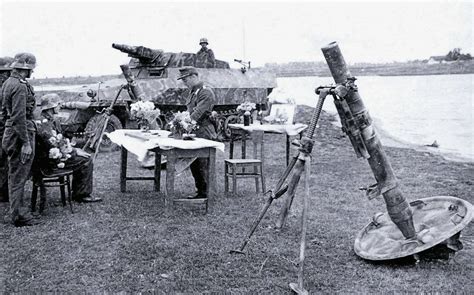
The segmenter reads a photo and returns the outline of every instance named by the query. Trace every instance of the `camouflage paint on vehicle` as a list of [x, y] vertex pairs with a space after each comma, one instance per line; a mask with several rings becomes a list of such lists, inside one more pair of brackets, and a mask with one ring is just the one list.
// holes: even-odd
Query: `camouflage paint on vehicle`
[[[169, 115], [179, 110], [185, 110], [185, 101], [189, 91], [182, 81], [176, 79], [179, 75], [179, 68], [186, 66], [195, 66], [202, 81], [207, 85], [213, 88], [216, 96], [216, 103], [214, 110], [219, 113], [220, 128], [219, 133], [224, 134], [223, 130], [229, 116], [236, 114], [236, 107], [243, 102], [247, 101], [256, 103], [258, 109], [265, 109], [270, 92], [276, 87], [276, 75], [260, 69], [249, 69], [245, 71], [238, 69], [231, 69], [226, 61], [216, 60], [215, 68], [205, 68], [196, 63], [196, 54], [183, 52], [175, 53], [139, 46], [133, 46], [113, 44], [113, 47], [128, 54], [131, 58], [129, 65], [137, 83], [143, 91], [147, 99], [153, 101], [163, 114], [161, 120], [166, 122]], [[64, 124], [74, 126], [73, 130], [81, 133], [90, 118], [106, 107], [113, 100], [121, 86], [126, 83], [125, 79], [112, 79], [96, 84], [73, 87], [58, 93], [64, 101], [73, 102], [91, 102], [87, 109], [75, 109], [71, 108], [64, 111], [73, 113]], [[124, 127], [129, 120], [129, 113], [123, 110], [125, 104], [126, 109], [133, 102], [127, 91], [122, 91], [117, 102], [117, 113], [114, 112]], [[93, 100], [87, 94], [89, 89], [94, 90], [97, 94]], [[57, 91], [50, 89], [42, 92], [39, 86], [37, 91], [43, 94]]]

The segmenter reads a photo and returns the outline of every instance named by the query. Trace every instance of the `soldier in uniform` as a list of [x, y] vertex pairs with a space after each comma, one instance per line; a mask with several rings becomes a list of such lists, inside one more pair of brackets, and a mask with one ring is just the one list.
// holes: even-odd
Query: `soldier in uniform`
[[201, 38], [200, 41], [201, 49], [197, 52], [196, 57], [196, 67], [210, 68], [214, 68], [216, 64], [215, 57], [213, 52], [211, 48], [207, 48], [208, 42], [207, 38]]
[[4, 221], [12, 222], [15, 226], [25, 226], [38, 224], [39, 220], [32, 216], [27, 206], [25, 206], [23, 199], [25, 183], [29, 177], [34, 156], [35, 140], [36, 127], [33, 118], [33, 114], [36, 104], [33, 88], [26, 79], [31, 77], [32, 72], [36, 65], [36, 59], [34, 55], [29, 53], [19, 53], [15, 57], [11, 66], [13, 69], [10, 76], [3, 85], [2, 90], [2, 113], [6, 114], [5, 129], [2, 142], [3, 152], [6, 153], [8, 165], [8, 182], [10, 205], [9, 212]]
[[[6, 153], [3, 153], [0, 145], [0, 202], [9, 202], [8, 193], [8, 169]], [[12, 71], [11, 64], [13, 62], [13, 58], [9, 57], [0, 58], [0, 107], [2, 103], [2, 96], [1, 91], [3, 83], [7, 80], [10, 75], [11, 69]], [[6, 116], [0, 111], [0, 139], [2, 138], [4, 133]]]
[[[186, 101], [187, 110], [190, 114], [191, 119], [195, 120], [199, 127], [195, 132], [197, 137], [213, 140], [217, 138], [216, 130], [210, 119], [211, 112], [215, 103], [215, 95], [213, 91], [210, 87], [204, 85], [202, 81], [200, 81], [197, 70], [193, 67], [184, 67], [179, 70], [180, 74], [178, 80], [182, 79], [184, 83], [190, 90], [189, 96]], [[204, 158], [197, 158], [190, 166], [191, 171], [195, 181], [195, 185], [197, 189], [197, 193], [187, 198], [207, 198], [206, 191], [207, 191], [208, 159]]]
[[[37, 122], [37, 135], [36, 152], [34, 173], [52, 174], [58, 167], [58, 163], [55, 159], [51, 159], [49, 155], [51, 148], [55, 147], [49, 139], [56, 134], [62, 134], [60, 122], [56, 119], [60, 106], [60, 97], [56, 94], [52, 93], [43, 96], [38, 107], [40, 113]], [[93, 188], [93, 162], [90, 154], [79, 148], [73, 148], [70, 154], [70, 158], [65, 161], [63, 168], [73, 170], [72, 191], [72, 197], [76, 202], [85, 203], [103, 201], [99, 198], [93, 198], [91, 195]]]

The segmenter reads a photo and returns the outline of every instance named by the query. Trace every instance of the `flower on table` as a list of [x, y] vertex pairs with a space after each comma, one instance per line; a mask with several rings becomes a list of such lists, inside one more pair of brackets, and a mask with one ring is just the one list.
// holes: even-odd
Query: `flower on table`
[[150, 101], [138, 101], [136, 102], [131, 104], [130, 106], [130, 110], [131, 118], [140, 121], [146, 120], [150, 123], [157, 119], [160, 114], [161, 114], [160, 109], [156, 108], [154, 103]]
[[244, 114], [246, 112], [253, 112], [256, 108], [256, 104], [254, 103], [249, 102], [245, 102], [237, 106], [236, 110], [242, 114]]
[[179, 133], [185, 133], [189, 134], [190, 133], [194, 130], [198, 129], [198, 127], [197, 122], [190, 117], [190, 113], [186, 111], [182, 112], [177, 112], [173, 114], [174, 118], [170, 121], [169, 125], [172, 133], [178, 134]]

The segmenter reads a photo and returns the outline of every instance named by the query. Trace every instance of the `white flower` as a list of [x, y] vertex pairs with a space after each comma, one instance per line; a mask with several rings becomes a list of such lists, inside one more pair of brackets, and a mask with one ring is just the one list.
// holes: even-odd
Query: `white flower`
[[130, 113], [132, 118], [140, 120], [141, 119], [146, 119], [150, 121], [156, 120], [157, 117], [161, 114], [160, 110], [156, 108], [153, 102], [149, 101], [137, 101], [139, 102], [132, 103], [130, 107]]
[[65, 163], [63, 162], [61, 162], [57, 164], [57, 167], [61, 169], [63, 169], [65, 167]]
[[49, 158], [53, 159], [57, 159], [61, 158], [62, 155], [61, 154], [60, 150], [57, 148], [51, 148], [49, 151]]
[[56, 137], [59, 141], [60, 140], [64, 137], [63, 136], [60, 132], [59, 135], [58, 133]]
[[58, 141], [56, 137], [53, 136], [49, 138], [49, 142], [54, 146], [56, 146], [58, 143]]

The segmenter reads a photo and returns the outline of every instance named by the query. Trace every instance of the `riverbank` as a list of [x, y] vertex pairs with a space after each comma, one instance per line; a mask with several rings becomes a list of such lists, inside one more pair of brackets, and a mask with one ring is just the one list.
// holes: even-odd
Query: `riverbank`
[[[356, 76], [405, 76], [428, 75], [474, 74], [474, 60], [467, 60], [445, 63], [436, 63], [432, 64], [424, 61], [404, 62], [397, 62], [380, 64], [360, 63], [352, 64], [348, 66], [352, 75]], [[308, 76], [331, 77], [331, 74], [326, 64], [321, 62], [295, 62], [286, 64], [278, 64], [264, 67], [263, 68], [275, 73], [279, 77], [301, 77]]]
[[[297, 262], [299, 253], [301, 198], [303, 191], [301, 181], [286, 227], [279, 231], [273, 229], [283, 200], [275, 200], [248, 245], [246, 255], [230, 255], [227, 251], [237, 248], [265, 201], [265, 197], [255, 194], [254, 180], [240, 180], [237, 195], [225, 195], [223, 184], [223, 160], [228, 154], [228, 143], [225, 154], [217, 153], [217, 194], [212, 201], [207, 215], [203, 215], [202, 209], [180, 206], [169, 212], [164, 210], [163, 196], [153, 192], [153, 182], [130, 182], [125, 193], [121, 193], [119, 186], [120, 152], [99, 154], [95, 165], [94, 194], [104, 199], [100, 204], [75, 204], [75, 213], [71, 214], [67, 207], [53, 206], [59, 199], [59, 193], [54, 189], [48, 190], [49, 205], [43, 219], [46, 223], [34, 227], [15, 228], [1, 223], [0, 285], [6, 293], [60, 292], [65, 293], [142, 292], [173, 293], [208, 293], [289, 294], [288, 283], [297, 281]], [[410, 261], [373, 263], [361, 259], [353, 253], [354, 238], [376, 212], [387, 211], [381, 199], [370, 201], [357, 188], [376, 182], [366, 160], [357, 159], [349, 140], [333, 123], [332, 116], [323, 111], [315, 137], [316, 141], [313, 151], [305, 274], [305, 287], [312, 293], [432, 293], [471, 292], [474, 255], [474, 227], [471, 223], [462, 233], [463, 250], [457, 253], [454, 260], [423, 260], [416, 264]], [[474, 203], [473, 187], [474, 164], [452, 162], [435, 155], [404, 148], [385, 147], [385, 151], [400, 182], [401, 190], [409, 201], [437, 195], [451, 195]], [[265, 137], [268, 148], [265, 160], [266, 188], [273, 189], [284, 168], [284, 136], [272, 134]], [[177, 192], [183, 195], [193, 191], [191, 172], [186, 171], [175, 180]], [[129, 175], [150, 176], [150, 171], [141, 168], [131, 155], [129, 161]], [[308, 107], [298, 107], [296, 117], [298, 122], [308, 123], [313, 109]], [[1, 202], [0, 209], [7, 207]]]

